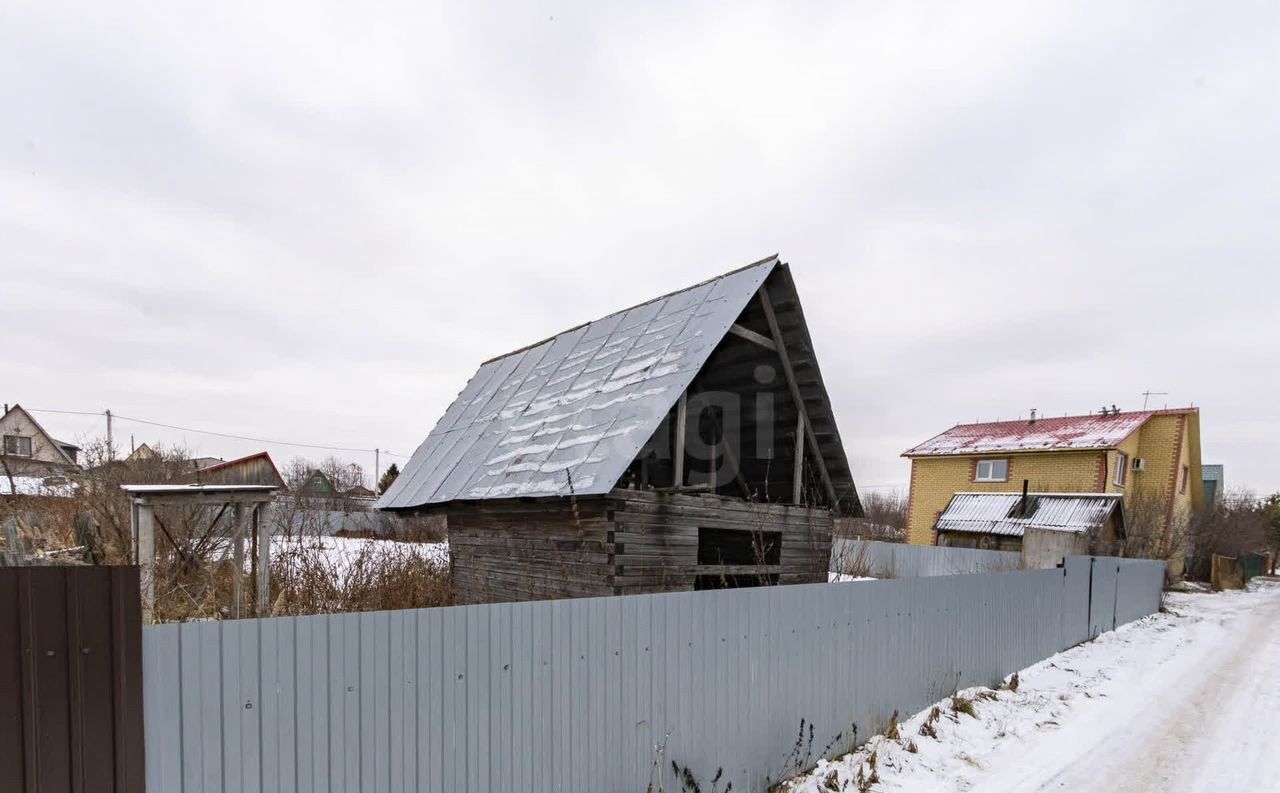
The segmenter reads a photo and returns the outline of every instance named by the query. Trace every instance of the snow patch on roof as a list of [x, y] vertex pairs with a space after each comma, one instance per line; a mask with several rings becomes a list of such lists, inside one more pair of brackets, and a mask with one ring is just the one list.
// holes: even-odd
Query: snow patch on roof
[[455, 500], [605, 493], [612, 488], [741, 313], [779, 263], [775, 256], [747, 267], [608, 316], [482, 364], [404, 468], [403, 472], [376, 505], [380, 508], [406, 508]]
[[[904, 452], [906, 457], [1081, 449], [1107, 449], [1116, 447], [1154, 415], [1165, 411], [1139, 411], [1133, 412], [968, 424], [958, 425]], [[1193, 412], [1193, 409], [1166, 412]]]
[[956, 493], [936, 523], [938, 532], [952, 531], [1013, 536], [1022, 536], [1027, 527], [1083, 533], [1104, 525], [1121, 503], [1122, 494], [1082, 493], [1078, 494], [1028, 493], [1028, 514], [1019, 516], [1018, 510], [1022, 497], [1018, 492], [985, 493]]

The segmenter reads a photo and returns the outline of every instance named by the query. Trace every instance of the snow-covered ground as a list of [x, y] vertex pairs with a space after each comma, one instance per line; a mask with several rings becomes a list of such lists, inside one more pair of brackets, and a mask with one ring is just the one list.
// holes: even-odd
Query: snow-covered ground
[[272, 554], [276, 556], [291, 551], [323, 552], [325, 566], [340, 578], [345, 576], [353, 563], [363, 555], [372, 554], [401, 554], [410, 553], [447, 565], [449, 560], [449, 547], [447, 542], [436, 543], [402, 542], [393, 540], [327, 536], [288, 537], [272, 537]]
[[0, 475], [0, 495], [39, 496], [69, 498], [74, 496], [78, 485], [62, 477], [10, 476]]
[[[939, 703], [936, 717], [925, 711], [902, 722], [897, 741], [878, 735], [859, 751], [833, 762], [822, 761], [814, 771], [790, 783], [788, 790], [809, 793], [832, 790], [927, 791], [1070, 791], [1108, 793], [1280, 790], [1280, 584], [1255, 581], [1249, 593], [1169, 594], [1169, 613], [1156, 614], [1020, 671], [1017, 690], [968, 689], [959, 695], [970, 703], [974, 716], [956, 710], [952, 699]], [[927, 721], [937, 737], [920, 734]]]
[[842, 582], [871, 581], [879, 579], [872, 577], [858, 576], [830, 571], [828, 578], [828, 583]]

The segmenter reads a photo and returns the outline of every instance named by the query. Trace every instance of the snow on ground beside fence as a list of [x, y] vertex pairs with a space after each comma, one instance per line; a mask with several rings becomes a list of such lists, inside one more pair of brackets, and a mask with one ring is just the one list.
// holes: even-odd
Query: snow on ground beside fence
[[869, 581], [880, 580], [876, 578], [865, 576], [856, 576], [833, 571], [829, 571], [828, 583], [838, 583], [864, 581]]
[[340, 576], [345, 576], [356, 560], [370, 554], [399, 554], [412, 553], [424, 559], [446, 565], [449, 561], [449, 547], [447, 542], [432, 543], [416, 542], [405, 542], [387, 539], [326, 536], [276, 537], [272, 540], [272, 556], [292, 552], [319, 552], [323, 554], [327, 567]]
[[822, 760], [814, 771], [790, 782], [786, 790], [798, 793], [865, 790], [938, 792], [963, 790], [1034, 791], [1198, 791], [1274, 789], [1273, 753], [1280, 742], [1280, 685], [1280, 585], [1258, 581], [1249, 592], [1167, 595], [1169, 613], [1155, 614], [1020, 671], [1018, 690], [968, 689], [938, 704], [936, 717], [928, 709], [902, 721], [897, 741], [879, 735], [858, 751], [832, 762]]

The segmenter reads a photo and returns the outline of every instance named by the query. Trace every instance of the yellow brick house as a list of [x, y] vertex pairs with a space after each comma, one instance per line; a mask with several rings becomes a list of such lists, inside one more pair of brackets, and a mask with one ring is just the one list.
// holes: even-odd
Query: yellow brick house
[[1046, 417], [956, 426], [902, 453], [912, 461], [906, 539], [913, 544], [938, 544], [938, 522], [957, 494], [1018, 492], [1119, 494], [1130, 526], [1161, 537], [1184, 538], [1187, 521], [1203, 500], [1198, 408], [1185, 408], [1128, 412], [1112, 411], [1080, 416]]

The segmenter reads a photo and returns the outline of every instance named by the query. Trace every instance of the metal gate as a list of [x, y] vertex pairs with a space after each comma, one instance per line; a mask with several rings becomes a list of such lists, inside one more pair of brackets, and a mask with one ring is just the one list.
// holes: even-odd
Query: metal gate
[[141, 620], [138, 567], [65, 567], [0, 567], [0, 790], [48, 793], [132, 793], [145, 789], [142, 710]]

